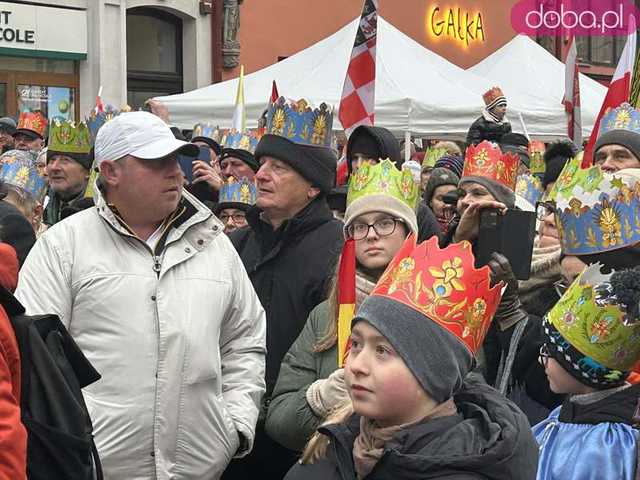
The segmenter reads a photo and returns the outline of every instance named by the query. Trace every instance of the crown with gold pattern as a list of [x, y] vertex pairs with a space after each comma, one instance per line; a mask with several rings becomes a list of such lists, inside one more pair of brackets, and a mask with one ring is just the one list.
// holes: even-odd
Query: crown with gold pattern
[[346, 203], [347, 207], [357, 200], [364, 197], [382, 194], [395, 198], [412, 210], [416, 211], [420, 196], [419, 183], [416, 182], [412, 173], [408, 168], [399, 170], [391, 160], [388, 158], [376, 164], [364, 163], [350, 177]]
[[254, 153], [258, 143], [262, 135], [258, 130], [249, 130], [242, 132], [238, 132], [234, 129], [230, 129], [224, 134], [220, 143], [224, 148], [239, 149], [245, 150]]
[[80, 122], [76, 125], [74, 122], [67, 120], [62, 121], [54, 120], [51, 124], [49, 129], [48, 150], [52, 152], [79, 154], [88, 154], [92, 146], [91, 135], [87, 126], [84, 122]]
[[254, 205], [257, 198], [257, 189], [254, 183], [245, 178], [238, 181], [233, 177], [230, 177], [220, 190], [218, 206], [221, 209], [227, 208], [246, 207]]
[[543, 175], [546, 169], [546, 164], [544, 161], [544, 155], [546, 148], [544, 142], [535, 140], [529, 142], [528, 150], [530, 159], [530, 164], [529, 168], [531, 173], [535, 175]]
[[633, 270], [625, 270], [609, 274], [601, 274], [601, 265], [596, 263], [585, 269], [546, 316], [544, 321], [551, 324], [564, 339], [582, 354], [597, 362], [606, 368], [628, 372], [640, 357], [640, 319], [638, 313], [638, 292], [626, 287], [633, 281], [632, 275], [639, 275]]
[[626, 102], [617, 107], [606, 111], [601, 121], [598, 133], [598, 137], [613, 130], [624, 130], [638, 134], [640, 134], [640, 111], [635, 108]]
[[[92, 141], [94, 141], [100, 128], [109, 121], [119, 115], [121, 111], [116, 109], [111, 105], [106, 105], [103, 111], [96, 111], [95, 108], [91, 110], [89, 116], [85, 117], [85, 121], [90, 133]], [[122, 112], [126, 111], [123, 107]]]
[[416, 246], [415, 237], [411, 235], [388, 266], [370, 295], [385, 297], [405, 305], [427, 317], [454, 335], [474, 354], [478, 351], [487, 332], [502, 295], [502, 284], [491, 287], [490, 271], [487, 265], [479, 269], [475, 268], [471, 244], [465, 240], [440, 250], [436, 236]]
[[0, 155], [0, 183], [4, 183], [18, 189], [21, 193], [25, 193], [29, 195], [36, 201], [40, 203], [43, 201], [47, 188], [47, 183], [45, 178], [39, 174], [36, 162], [37, 158], [37, 154], [32, 151], [11, 150]]
[[585, 169], [580, 168], [580, 158], [577, 157], [567, 162], [551, 192], [551, 198], [556, 203], [556, 222], [563, 252], [567, 255], [584, 255], [620, 249], [640, 242], [640, 169], [621, 170], [614, 173], [606, 173], [596, 166]]
[[524, 173], [517, 177], [516, 188], [515, 193], [525, 199], [530, 203], [535, 206], [536, 204], [544, 194], [544, 190], [541, 182], [539, 178], [530, 173]]
[[44, 138], [48, 122], [47, 120], [40, 111], [33, 112], [21, 112], [18, 121], [17, 130], [28, 130], [35, 133], [41, 137]]
[[223, 136], [223, 132], [218, 127], [208, 123], [199, 123], [194, 125], [192, 134], [192, 138], [200, 137], [204, 137], [209, 138], [220, 144]]
[[487, 178], [503, 185], [512, 191], [515, 191], [519, 161], [518, 155], [511, 153], [503, 153], [498, 145], [485, 140], [476, 145], [471, 145], [466, 149], [464, 166], [462, 177], [478, 176]]
[[321, 103], [318, 108], [314, 108], [304, 99], [293, 101], [280, 97], [277, 101], [270, 104], [267, 115], [266, 133], [281, 136], [297, 144], [332, 147], [332, 138], [333, 112], [331, 107], [325, 103]]

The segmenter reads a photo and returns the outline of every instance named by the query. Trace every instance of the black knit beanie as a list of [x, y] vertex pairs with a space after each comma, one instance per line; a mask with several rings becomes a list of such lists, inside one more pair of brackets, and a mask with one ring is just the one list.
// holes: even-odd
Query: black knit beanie
[[430, 203], [435, 190], [440, 186], [445, 185], [450, 185], [457, 186], [459, 182], [459, 177], [452, 171], [446, 168], [440, 167], [432, 170], [430, 177], [426, 185], [423, 197], [426, 204]]
[[71, 158], [82, 166], [87, 170], [91, 170], [93, 162], [93, 147], [90, 152], [85, 154], [80, 153], [58, 152], [48, 149], [46, 155], [46, 162], [49, 163], [54, 156], [61, 155]]
[[395, 300], [374, 294], [367, 297], [360, 306], [352, 322], [352, 326], [361, 321], [366, 321], [383, 335], [390, 343], [428, 395], [438, 403], [444, 402], [459, 391], [466, 376], [475, 367], [475, 360], [469, 349], [457, 338], [447, 330], [417, 311]]
[[577, 154], [578, 150], [572, 142], [565, 140], [561, 140], [550, 144], [544, 152], [543, 158], [545, 165], [545, 171], [543, 176], [542, 185], [545, 190], [549, 184], [556, 182], [567, 161], [572, 158]]
[[503, 203], [509, 208], [514, 208], [515, 204], [515, 193], [504, 185], [485, 177], [477, 176], [466, 176], [460, 179], [459, 184], [460, 188], [463, 184], [472, 182], [477, 183], [485, 187], [493, 196], [497, 201]]
[[397, 168], [401, 168], [403, 161], [399, 144], [392, 132], [385, 128], [368, 126], [361, 125], [354, 130], [349, 137], [347, 145], [346, 154], [349, 174], [352, 170], [353, 155], [357, 153], [364, 154], [375, 159], [384, 159], [388, 158], [395, 163]]
[[640, 244], [614, 250], [586, 255], [582, 255], [576, 256], [587, 265], [598, 263], [603, 265], [602, 272], [608, 273], [628, 268], [632, 268], [640, 265]]
[[222, 152], [222, 148], [220, 144], [214, 140], [208, 137], [202, 136], [196, 136], [191, 139], [191, 143], [200, 142], [207, 144], [210, 148], [214, 150], [215, 154], [219, 156]]
[[219, 159], [220, 162], [227, 158], [232, 157], [236, 158], [240, 160], [250, 167], [254, 173], [258, 171], [260, 167], [259, 163], [251, 152], [243, 149], [239, 149], [227, 148], [226, 147], [222, 149]]
[[500, 147], [503, 153], [509, 152], [517, 154], [521, 161], [525, 166], [529, 167], [530, 161], [528, 150], [529, 140], [522, 134], [510, 132], [503, 135], [500, 139]]
[[281, 136], [266, 133], [260, 140], [255, 151], [255, 159], [259, 162], [261, 157], [270, 156], [278, 159], [288, 164], [313, 185], [317, 187], [325, 194], [330, 192], [335, 183], [337, 160], [335, 153], [331, 149], [326, 147], [297, 144]]
[[597, 140], [594, 147], [594, 156], [600, 148], [606, 145], [618, 144], [628, 148], [640, 162], [640, 134], [626, 130], [611, 130], [601, 135]]

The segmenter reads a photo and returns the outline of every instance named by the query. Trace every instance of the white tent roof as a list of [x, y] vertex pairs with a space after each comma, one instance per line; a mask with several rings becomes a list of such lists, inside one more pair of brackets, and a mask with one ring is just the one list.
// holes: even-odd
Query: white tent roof
[[[564, 95], [565, 65], [532, 39], [523, 35], [518, 35], [498, 50], [468, 70], [489, 80], [496, 85], [500, 85], [509, 101], [510, 99], [510, 90], [520, 90], [526, 92], [531, 97], [562, 110], [564, 108], [561, 104]], [[580, 73], [581, 114], [583, 129], [583, 139], [589, 135], [607, 91], [606, 87], [585, 75]], [[566, 119], [564, 121], [562, 133], [566, 133]]]
[[[478, 72], [465, 71], [419, 44], [379, 16], [376, 68], [376, 100], [375, 119], [376, 125], [386, 127], [400, 135], [407, 130], [416, 135], [441, 138], [452, 137], [464, 138], [470, 125], [479, 115], [483, 104], [480, 95], [494, 84], [501, 85], [509, 102], [509, 115], [514, 131], [522, 131], [517, 114], [522, 113], [529, 133], [532, 137], [547, 139], [566, 136], [566, 119], [562, 105], [553, 98], [524, 93], [517, 83], [487, 79]], [[336, 106], [334, 128], [340, 128], [337, 113], [343, 83], [358, 23], [357, 18], [332, 35], [289, 58], [246, 76], [244, 80], [245, 106], [248, 126], [253, 127], [266, 106], [271, 90], [272, 81], [276, 80], [280, 94], [292, 98], [305, 98], [316, 105], [323, 101]], [[183, 128], [190, 128], [196, 123], [205, 121], [224, 128], [231, 126], [238, 79], [233, 79], [181, 94], [158, 98], [168, 105], [173, 123]], [[561, 72], [556, 90], [564, 90], [564, 65], [548, 53], [554, 68], [559, 64]], [[542, 77], [547, 66], [539, 65], [535, 72], [535, 78]], [[508, 58], [508, 62], [529, 61], [520, 52], [516, 58]], [[507, 70], [515, 76], [524, 71], [522, 67], [512, 67]], [[582, 123], [589, 130], [596, 112]], [[495, 69], [507, 62], [498, 58]], [[533, 73], [525, 79], [535, 83]], [[481, 68], [482, 62], [473, 68]]]

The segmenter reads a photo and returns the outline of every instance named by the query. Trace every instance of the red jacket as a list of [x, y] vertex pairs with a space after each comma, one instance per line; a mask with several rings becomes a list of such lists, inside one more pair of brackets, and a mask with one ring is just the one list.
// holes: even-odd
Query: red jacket
[[[21, 383], [19, 350], [13, 329], [4, 308], [0, 304], [0, 480], [21, 480], [26, 479], [26, 463], [27, 433], [20, 419], [20, 387]], [[7, 244], [0, 243], [0, 285], [12, 293], [17, 285], [18, 273], [18, 262], [15, 250]]]

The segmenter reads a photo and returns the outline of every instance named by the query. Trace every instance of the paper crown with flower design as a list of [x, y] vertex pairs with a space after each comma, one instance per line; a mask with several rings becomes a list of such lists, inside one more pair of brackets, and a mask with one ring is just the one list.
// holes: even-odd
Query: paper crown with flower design
[[513, 191], [515, 191], [517, 176], [517, 172], [520, 161], [518, 155], [513, 153], [503, 153], [498, 145], [485, 140], [476, 145], [471, 145], [466, 149], [464, 166], [462, 177], [476, 176], [480, 177], [484, 177], [503, 185]]
[[24, 112], [20, 113], [20, 114], [17, 126], [17, 130], [28, 130], [33, 132], [44, 138], [48, 122], [46, 117], [39, 111], [33, 112]]
[[89, 130], [91, 137], [92, 141], [94, 141], [100, 128], [106, 123], [117, 116], [122, 112], [116, 109], [111, 105], [105, 106], [103, 111], [98, 111], [94, 108], [89, 115], [90, 116], [85, 117], [85, 122]]
[[551, 192], [551, 198], [556, 204], [556, 222], [563, 252], [567, 255], [584, 255], [620, 249], [640, 242], [640, 177], [637, 170], [623, 170], [613, 173], [604, 172], [597, 166], [586, 169], [580, 169], [580, 156], [567, 162]]
[[256, 130], [250, 130], [242, 132], [238, 132], [234, 129], [230, 129], [224, 134], [220, 142], [221, 145], [226, 148], [237, 149], [242, 149], [254, 153], [257, 145], [262, 135]]
[[0, 156], [0, 180], [8, 185], [18, 189], [21, 193], [25, 193], [29, 195], [38, 202], [42, 202], [46, 193], [47, 185], [46, 179], [39, 174], [37, 166], [37, 153], [30, 151], [12, 150], [5, 153]]
[[80, 122], [76, 125], [74, 122], [67, 120], [62, 121], [54, 120], [51, 124], [49, 129], [48, 150], [54, 152], [77, 154], [87, 154], [91, 150], [92, 144], [90, 132], [88, 127], [84, 122]]
[[506, 99], [500, 87], [495, 86], [483, 94], [483, 99], [488, 109], [495, 105], [502, 101], [506, 104]]
[[388, 158], [376, 164], [364, 163], [351, 176], [347, 193], [347, 208], [356, 200], [367, 196], [383, 194], [394, 198], [406, 205], [412, 210], [416, 210], [420, 197], [419, 185], [415, 180], [411, 171], [407, 168], [399, 170], [391, 160]]
[[192, 138], [199, 137], [204, 137], [209, 138], [220, 144], [223, 136], [223, 132], [219, 128], [218, 126], [213, 126], [212, 124], [204, 123], [198, 123], [193, 126]]
[[544, 190], [540, 179], [531, 173], [524, 173], [517, 177], [516, 188], [515, 193], [524, 198], [530, 203], [535, 206], [536, 204], [544, 194]]
[[598, 134], [598, 137], [613, 130], [624, 130], [639, 134], [640, 134], [640, 111], [626, 102], [615, 108], [610, 109], [606, 112], [601, 121]]
[[487, 332], [502, 295], [502, 284], [491, 287], [490, 272], [489, 267], [475, 268], [471, 244], [465, 240], [440, 250], [436, 236], [416, 246], [415, 237], [411, 235], [388, 266], [370, 295], [385, 297], [405, 305], [427, 317], [455, 336], [474, 354], [478, 351]]
[[312, 108], [307, 101], [303, 99], [296, 101], [288, 100], [281, 96], [276, 102], [270, 103], [267, 115], [266, 133], [281, 136], [297, 144], [332, 147], [332, 139], [333, 111], [331, 107], [325, 103], [321, 103], [318, 108]]
[[544, 161], [544, 155], [546, 148], [544, 142], [535, 140], [529, 142], [528, 150], [530, 159], [530, 164], [529, 169], [532, 174], [537, 175], [543, 175], [546, 169], [546, 164]]
[[442, 157], [448, 153], [447, 148], [431, 148], [426, 151], [422, 164], [422, 168], [427, 167], [433, 168], [438, 160]]
[[251, 206], [255, 204], [257, 197], [257, 189], [254, 183], [245, 178], [238, 181], [234, 177], [230, 177], [222, 187], [219, 192], [219, 207], [224, 208], [234, 208], [234, 206], [238, 206], [242, 207]]
[[[625, 305], [628, 296], [619, 290], [618, 284], [625, 284], [629, 281], [623, 275], [633, 274], [633, 270], [627, 270], [616, 273], [601, 274], [601, 264], [595, 263], [585, 269], [546, 316], [544, 321], [552, 324], [562, 337], [581, 353], [608, 369], [628, 371], [640, 357], [640, 319], [638, 315], [638, 300], [636, 291], [632, 305]], [[611, 281], [614, 275], [619, 275], [616, 283]]]

